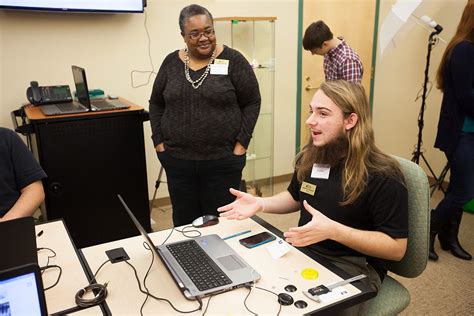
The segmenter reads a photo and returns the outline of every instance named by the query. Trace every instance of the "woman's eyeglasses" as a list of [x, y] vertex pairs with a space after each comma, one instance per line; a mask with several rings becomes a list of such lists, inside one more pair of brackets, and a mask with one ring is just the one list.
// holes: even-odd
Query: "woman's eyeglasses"
[[212, 28], [208, 29], [207, 29], [202, 32], [192, 32], [188, 34], [189, 38], [194, 41], [199, 40], [203, 35], [207, 38], [210, 38], [214, 36], [215, 34], [215, 30]]

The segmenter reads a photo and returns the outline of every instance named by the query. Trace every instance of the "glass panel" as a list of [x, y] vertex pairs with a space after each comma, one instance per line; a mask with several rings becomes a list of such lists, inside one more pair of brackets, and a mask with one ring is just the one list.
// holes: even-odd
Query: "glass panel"
[[270, 196], [273, 192], [273, 131], [274, 75], [275, 64], [274, 53], [274, 21], [270, 20], [255, 21], [255, 19], [242, 17], [238, 20], [227, 19], [215, 22], [215, 28], [218, 42], [236, 49], [243, 54], [254, 69], [259, 85], [262, 101], [259, 117], [247, 153], [247, 163], [242, 176], [246, 183], [247, 192], [261, 196]]

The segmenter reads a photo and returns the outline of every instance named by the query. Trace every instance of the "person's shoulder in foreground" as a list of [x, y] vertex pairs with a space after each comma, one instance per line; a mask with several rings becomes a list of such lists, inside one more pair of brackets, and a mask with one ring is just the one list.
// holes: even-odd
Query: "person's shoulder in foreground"
[[41, 180], [47, 176], [24, 143], [14, 131], [0, 127], [0, 220], [12, 219], [18, 217], [32, 215], [34, 211], [44, 199], [44, 192]]

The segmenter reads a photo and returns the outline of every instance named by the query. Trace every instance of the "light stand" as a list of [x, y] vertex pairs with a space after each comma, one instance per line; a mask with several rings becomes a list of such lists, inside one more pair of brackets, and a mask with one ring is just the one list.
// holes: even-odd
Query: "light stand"
[[162, 181], [161, 180], [164, 168], [162, 167], [164, 166], [160, 166], [160, 169], [158, 177], [155, 183], [155, 190], [152, 198], [150, 204], [150, 212], [152, 211], [153, 207], [153, 203], [156, 197], [157, 192], [160, 185]]
[[[428, 168], [431, 174], [435, 180], [435, 183], [431, 187], [437, 188], [435, 187], [441, 188], [443, 192], [442, 183], [449, 167], [447, 166], [444, 168], [442, 173], [439, 178], [435, 174], [433, 170], [424, 155], [421, 147], [423, 143], [422, 138], [422, 134], [424, 126], [424, 113], [426, 106], [427, 89], [429, 78], [429, 67], [432, 48], [438, 41], [437, 35], [443, 30], [438, 24], [439, 28], [435, 28], [435, 31], [431, 32], [428, 42], [428, 50], [426, 59], [426, 63], [422, 97], [422, 103], [418, 120], [418, 138], [417, 143], [415, 149], [412, 154], [412, 161], [419, 164], [420, 158], [421, 157]], [[431, 193], [433, 195], [434, 188]]]
[[439, 177], [436, 180], [431, 186], [431, 190], [430, 195], [432, 196], [436, 190], [440, 190], [445, 194], [446, 192], [444, 188], [443, 187], [443, 183], [447, 173], [449, 170], [450, 169], [449, 162], [445, 164], [445, 166], [441, 172]]

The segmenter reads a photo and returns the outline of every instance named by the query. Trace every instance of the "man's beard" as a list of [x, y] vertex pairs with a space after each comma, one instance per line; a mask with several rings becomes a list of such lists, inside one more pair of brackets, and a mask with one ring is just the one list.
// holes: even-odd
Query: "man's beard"
[[314, 146], [314, 159], [315, 163], [322, 164], [327, 164], [333, 166], [338, 164], [347, 157], [348, 146], [349, 144], [348, 139], [346, 134], [341, 133], [338, 137], [329, 143], [325, 145], [318, 147]]

